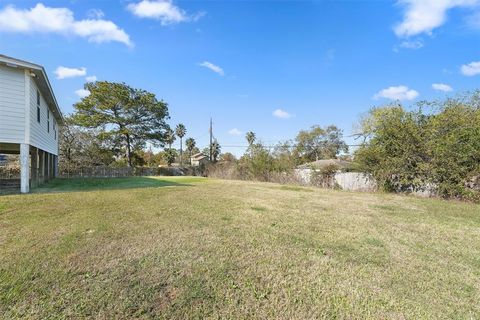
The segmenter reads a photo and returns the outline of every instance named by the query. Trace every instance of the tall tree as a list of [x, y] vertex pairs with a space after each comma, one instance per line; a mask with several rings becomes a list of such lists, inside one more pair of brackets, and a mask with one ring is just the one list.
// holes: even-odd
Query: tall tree
[[175, 161], [175, 157], [176, 159], [177, 154], [175, 150], [171, 148], [168, 148], [170, 149], [164, 151], [162, 154], [164, 161], [166, 162], [168, 166], [171, 166]]
[[271, 153], [275, 160], [275, 166], [277, 170], [282, 171], [289, 171], [293, 170], [298, 163], [298, 160], [295, 155], [291, 147], [293, 143], [292, 141], [286, 141], [280, 142], [274, 146], [273, 152]]
[[271, 154], [268, 148], [265, 147], [261, 142], [257, 142], [252, 144], [249, 148], [248, 155], [243, 156], [240, 160], [239, 164], [240, 176], [249, 179], [264, 181], [268, 181], [270, 174], [275, 171], [274, 164], [274, 159]]
[[212, 152], [212, 160], [213, 162], [217, 162], [219, 156], [221, 152], [221, 147], [216, 138], [212, 144], [211, 148]]
[[167, 128], [165, 136], [165, 142], [169, 147], [170, 150], [172, 148], [172, 144], [175, 142], [176, 138], [175, 133], [171, 128]]
[[184, 125], [182, 124], [178, 124], [176, 127], [175, 131], [176, 135], [180, 138], [180, 165], [183, 165], [183, 137], [184, 137], [186, 133], [186, 129]]
[[294, 151], [302, 160], [304, 162], [310, 162], [322, 159], [336, 158], [342, 151], [347, 153], [348, 147], [342, 138], [342, 131], [334, 125], [330, 125], [329, 127], [323, 128], [319, 126], [314, 126], [309, 129], [311, 130], [303, 130], [299, 132], [296, 138], [296, 147]]
[[250, 131], [246, 133], [246, 139], [250, 147], [251, 146], [253, 145], [253, 144], [256, 140], [256, 136], [254, 132]]
[[162, 146], [165, 142], [167, 126], [165, 119], [168, 119], [168, 106], [165, 102], [157, 100], [155, 94], [139, 89], [133, 88], [124, 83], [115, 83], [104, 81], [85, 84], [85, 88], [91, 94], [74, 105], [75, 113], [72, 120], [78, 125], [88, 128], [94, 128], [98, 130], [101, 137], [110, 137], [121, 142], [126, 149], [127, 164], [132, 167], [132, 150], [134, 146], [144, 145], [148, 141], [157, 146]]
[[231, 152], [226, 152], [221, 155], [221, 159], [222, 161], [231, 162], [235, 162], [237, 160], [234, 154], [230, 153]]
[[193, 151], [196, 146], [196, 142], [193, 138], [189, 138], [187, 139], [186, 140], [186, 146], [189, 153], [190, 160], [190, 164], [191, 164], [191, 160], [192, 154]]
[[60, 130], [59, 139], [59, 144], [60, 162], [61, 170], [73, 170], [80, 167], [87, 166], [91, 166], [110, 165], [114, 160], [114, 153], [115, 149], [113, 141], [100, 139], [97, 130], [87, 129], [74, 125], [71, 117], [66, 115], [64, 124]]
[[431, 161], [426, 145], [426, 135], [429, 130], [419, 113], [407, 111], [402, 105], [391, 105], [372, 109], [367, 117], [363, 118], [361, 126], [363, 136], [368, 138], [355, 153], [355, 161], [360, 165], [360, 169], [369, 173], [374, 176], [380, 188], [386, 191], [401, 191], [414, 190], [426, 184], [425, 178], [430, 170], [425, 164]]

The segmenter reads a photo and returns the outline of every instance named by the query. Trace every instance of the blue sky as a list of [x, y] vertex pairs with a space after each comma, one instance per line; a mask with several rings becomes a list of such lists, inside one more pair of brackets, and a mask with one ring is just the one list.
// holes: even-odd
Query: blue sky
[[[0, 1], [0, 53], [38, 63], [46, 68], [62, 110], [66, 113], [71, 112], [86, 78], [95, 76], [98, 80], [119, 81], [153, 92], [169, 103], [172, 125], [182, 122], [187, 126], [187, 135], [196, 138], [201, 148], [208, 144], [208, 124], [210, 116], [214, 118], [215, 135], [223, 146], [244, 144], [244, 132], [251, 130], [268, 144], [294, 137], [299, 130], [315, 125], [337, 124], [348, 135], [352, 133], [353, 124], [370, 108], [399, 98], [408, 105], [418, 100], [439, 98], [480, 87], [480, 0], [332, 1], [159, 1], [155, 0], [109, 1]], [[243, 149], [226, 147], [222, 150], [240, 154]]]

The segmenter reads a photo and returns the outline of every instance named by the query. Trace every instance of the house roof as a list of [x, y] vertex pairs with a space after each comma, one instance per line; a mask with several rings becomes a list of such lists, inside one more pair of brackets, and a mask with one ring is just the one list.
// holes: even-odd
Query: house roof
[[208, 157], [202, 153], [198, 153], [191, 156], [191, 158], [195, 160], [200, 160]]
[[301, 165], [296, 168], [301, 169], [310, 169], [312, 168], [317, 169], [321, 169], [326, 167], [330, 165], [334, 165], [338, 167], [340, 169], [345, 169], [349, 167], [350, 167], [351, 163], [350, 161], [341, 160], [337, 159], [321, 159], [323, 160], [319, 160]]
[[7, 56], [0, 54], [0, 64], [6, 65], [10, 67], [17, 68], [21, 68], [29, 70], [34, 78], [47, 103], [51, 108], [55, 118], [59, 124], [63, 124], [64, 120], [63, 115], [58, 104], [52, 88], [47, 75], [44, 68], [40, 65]]

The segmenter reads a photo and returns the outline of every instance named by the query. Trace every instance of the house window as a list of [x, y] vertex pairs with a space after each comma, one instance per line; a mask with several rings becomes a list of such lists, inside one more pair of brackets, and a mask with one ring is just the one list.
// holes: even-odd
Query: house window
[[47, 131], [49, 134], [50, 130], [50, 112], [51, 111], [47, 110]]
[[55, 141], [57, 138], [56, 124], [55, 119], [53, 119], [53, 123], [54, 137]]
[[40, 94], [38, 90], [37, 91], [37, 122], [40, 123], [41, 116], [40, 105]]

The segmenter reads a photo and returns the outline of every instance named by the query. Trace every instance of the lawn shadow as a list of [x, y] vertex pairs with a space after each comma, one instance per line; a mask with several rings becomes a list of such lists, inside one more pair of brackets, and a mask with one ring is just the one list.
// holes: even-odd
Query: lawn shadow
[[144, 188], [173, 187], [181, 187], [192, 186], [196, 183], [202, 182], [203, 178], [197, 177], [122, 177], [118, 178], [57, 178], [37, 188], [32, 189], [30, 193], [49, 193], [72, 192], [80, 192], [106, 190], [133, 189]]

